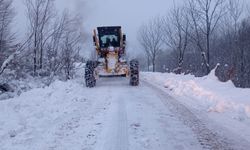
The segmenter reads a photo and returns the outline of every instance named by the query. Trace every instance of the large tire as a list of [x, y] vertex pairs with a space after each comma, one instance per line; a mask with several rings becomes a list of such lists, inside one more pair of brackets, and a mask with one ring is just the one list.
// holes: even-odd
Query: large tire
[[96, 86], [95, 72], [96, 62], [94, 61], [87, 61], [85, 69], [85, 79], [86, 87], [87, 87], [91, 88]]
[[133, 86], [138, 86], [139, 84], [139, 62], [136, 60], [131, 60], [130, 63], [130, 85]]

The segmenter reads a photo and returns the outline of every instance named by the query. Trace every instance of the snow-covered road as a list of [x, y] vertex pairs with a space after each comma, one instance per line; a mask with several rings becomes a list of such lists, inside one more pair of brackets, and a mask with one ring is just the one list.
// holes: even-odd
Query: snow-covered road
[[155, 150], [178, 149], [202, 149], [198, 141], [195, 137], [194, 133], [187, 127], [171, 112], [168, 109], [162, 102], [161, 97], [151, 88], [142, 83], [139, 87], [132, 87], [128, 85], [128, 81], [125, 79], [102, 79], [98, 85], [97, 90], [103, 90], [103, 88], [109, 88], [108, 93], [105, 93], [110, 96], [109, 103], [111, 104], [107, 112], [102, 136], [100, 137], [101, 141], [98, 145], [97, 150], [149, 150], [153, 149]]
[[57, 81], [49, 87], [32, 90], [23, 94], [19, 97], [5, 101], [0, 101], [0, 150], [103, 150], [163, 150], [172, 149], [176, 150], [221, 149], [248, 149], [250, 145], [249, 143], [224, 131], [220, 128], [213, 125], [206, 119], [202, 119], [205, 114], [197, 114], [164, 92], [154, 86], [142, 81], [139, 87], [130, 87], [127, 79], [121, 78], [105, 78], [98, 81], [97, 87], [90, 89], [84, 87], [81, 79], [65, 82]]

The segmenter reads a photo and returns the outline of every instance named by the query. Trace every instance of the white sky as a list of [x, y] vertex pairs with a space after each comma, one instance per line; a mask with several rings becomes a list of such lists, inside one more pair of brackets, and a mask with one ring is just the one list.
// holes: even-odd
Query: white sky
[[[173, 1], [176, 1], [176, 3], [183, 1], [184, 0], [56, 0], [56, 5], [57, 9], [62, 10], [66, 8], [82, 14], [85, 18], [83, 30], [91, 35], [94, 28], [98, 26], [113, 25], [119, 25], [123, 27], [123, 32], [127, 33], [127, 39], [130, 46], [130, 50], [134, 49], [138, 49], [137, 39], [136, 37], [138, 29], [142, 23], [157, 15], [164, 15], [173, 5]], [[17, 7], [17, 21], [18, 29], [17, 33], [22, 35], [25, 30], [26, 23], [24, 14], [25, 12], [25, 8], [23, 5], [23, 0], [15, 0], [15, 7]]]
[[91, 35], [94, 28], [98, 26], [103, 26], [118, 25], [122, 26], [123, 30], [127, 35], [127, 38], [130, 52], [134, 51], [138, 51], [139, 48], [137, 40], [137, 32], [142, 23], [147, 21], [157, 15], [162, 15], [166, 13], [173, 5], [174, 1], [177, 3], [184, 0], [76, 0], [72, 1], [66, 0], [56, 0], [62, 2], [58, 5], [61, 5], [60, 8], [64, 7], [68, 7], [70, 6], [73, 10], [77, 11], [82, 14], [85, 18], [84, 28], [87, 33]]
[[[62, 10], [65, 8], [81, 14], [84, 18], [84, 23], [83, 30], [89, 34], [90, 40], [93, 29], [98, 26], [113, 25], [119, 25], [123, 27], [123, 32], [126, 32], [130, 51], [137, 51], [139, 48], [137, 40], [137, 32], [142, 23], [146, 22], [155, 16], [160, 15], [165, 15], [174, 5], [174, 3], [179, 4], [184, 2], [186, 0], [56, 0], [56, 5], [57, 9]], [[23, 3], [24, 0], [15, 0], [15, 6], [17, 9], [17, 23], [18, 29], [17, 33], [22, 35], [25, 30], [26, 23], [24, 14], [25, 10]], [[91, 47], [93, 43], [89, 43], [86, 47]], [[245, 1], [249, 4], [248, 0]]]
[[[87, 29], [89, 28], [90, 31], [97, 26], [114, 25], [121, 25], [124, 31], [127, 35], [128, 45], [129, 45], [128, 49], [130, 52], [139, 51], [140, 47], [137, 41], [137, 32], [142, 23], [147, 21], [157, 15], [162, 15], [166, 13], [173, 5], [173, 0], [95, 0], [88, 3], [92, 9], [90, 13], [91, 18], [87, 18], [88, 22], [86, 24]], [[174, 0], [177, 1], [183, 1], [181, 0]]]

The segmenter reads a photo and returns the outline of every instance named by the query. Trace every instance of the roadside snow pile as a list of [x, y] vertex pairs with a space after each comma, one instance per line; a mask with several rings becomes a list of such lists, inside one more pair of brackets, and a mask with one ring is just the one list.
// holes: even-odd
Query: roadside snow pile
[[28, 91], [35, 88], [45, 87], [46, 85], [46, 79], [36, 78], [29, 76], [26, 78], [20, 79], [16, 79], [13, 77], [9, 77], [12, 79], [7, 79], [3, 77], [1, 78], [0, 76], [0, 85], [4, 85], [8, 86], [11, 90], [9, 90], [5, 92], [1, 91], [1, 88], [0, 91], [0, 101], [15, 97], [19, 95], [24, 92]]
[[142, 78], [147, 81], [151, 83], [160, 87], [164, 87], [170, 90], [176, 96], [182, 97], [183, 101], [182, 102], [193, 108], [200, 110], [201, 109], [205, 110], [209, 112], [216, 112], [220, 113], [229, 112], [233, 114], [233, 118], [241, 121], [246, 119], [250, 119], [250, 89], [246, 89], [236, 88], [231, 81], [225, 82], [226, 83], [220, 82], [214, 74], [214, 69], [208, 76], [199, 78], [195, 77], [192, 75], [180, 75], [165, 73], [142, 73]]
[[[35, 88], [40, 88], [45, 87], [51, 84], [53, 81], [58, 80], [65, 80], [65, 76], [54, 75], [48, 76], [50, 75], [45, 72], [40, 72], [40, 76], [31, 76], [30, 74], [22, 72], [15, 71], [8, 69], [6, 69], [4, 73], [0, 75], [0, 101], [15, 97], [20, 95], [21, 93], [26, 92]], [[72, 72], [73, 78], [79, 78], [83, 79], [84, 77], [84, 71], [85, 63], [82, 63], [78, 62], [74, 64], [74, 68]], [[9, 87], [10, 90], [6, 90], [1, 87]]]

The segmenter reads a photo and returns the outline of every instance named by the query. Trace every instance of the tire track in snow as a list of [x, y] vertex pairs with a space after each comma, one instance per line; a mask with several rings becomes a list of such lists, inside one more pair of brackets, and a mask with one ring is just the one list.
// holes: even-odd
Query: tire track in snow
[[128, 150], [128, 133], [127, 120], [127, 116], [126, 105], [124, 101], [124, 99], [123, 99], [119, 101], [118, 106], [118, 123], [117, 140], [117, 149], [115, 150]]
[[204, 149], [219, 150], [245, 150], [248, 144], [244, 145], [242, 145], [232, 140], [222, 136], [216, 132], [209, 129], [204, 122], [203, 122], [185, 106], [176, 100], [165, 92], [151, 84], [146, 81], [142, 81], [144, 85], [149, 87], [153, 90], [154, 90], [156, 94], [158, 94], [161, 99], [161, 100], [166, 107], [172, 112], [187, 126], [195, 133], [199, 142]]
[[124, 90], [123, 87], [121, 88], [122, 81], [118, 80], [112, 80], [113, 82], [108, 81], [108, 79], [102, 79], [102, 83], [99, 83], [99, 88], [103, 88], [103, 87], [100, 86], [104, 86], [105, 89], [106, 87], [105, 83], [108, 83], [109, 88], [110, 87], [106, 93], [108, 93], [109, 100], [111, 104], [108, 111], [109, 115], [107, 116], [108, 118], [105, 123], [106, 129], [104, 129], [103, 139], [104, 141], [96, 147], [96, 150], [98, 149], [107, 150], [128, 150], [128, 144], [129, 146], [128, 137], [128, 130], [126, 102], [124, 98], [120, 96], [120, 92]]
[[[152, 150], [179, 149], [185, 149], [200, 148], [199, 144], [191, 130], [187, 128], [179, 128], [181, 127], [185, 127], [182, 122], [177, 119], [173, 119], [167, 120], [171, 126], [177, 125], [177, 127], [170, 128], [170, 133], [165, 130], [164, 123], [159, 122], [158, 119], [163, 119], [159, 116], [161, 112], [163, 115], [168, 114], [169, 110], [165, 111], [165, 107], [162, 103], [160, 97], [156, 94], [154, 90], [142, 84], [138, 87], [130, 87], [126, 79], [102, 79], [103, 82], [99, 82], [98, 89], [103, 90], [103, 88], [108, 89], [105, 96], [109, 97], [110, 106], [106, 115], [104, 125], [104, 129], [95, 150], [147, 150]], [[133, 126], [136, 123], [140, 124], [136, 130], [140, 130], [140, 134], [136, 135], [137, 138], [133, 138], [133, 133], [129, 132], [133, 127]], [[137, 111], [136, 107], [132, 107], [130, 106], [137, 103], [141, 104], [141, 110]], [[183, 133], [190, 133], [193, 135], [187, 135], [192, 139], [187, 139]], [[180, 134], [173, 138], [169, 135]], [[187, 140], [179, 144], [179, 140]], [[169, 117], [161, 116], [165, 119]], [[159, 108], [155, 106], [163, 106]]]

